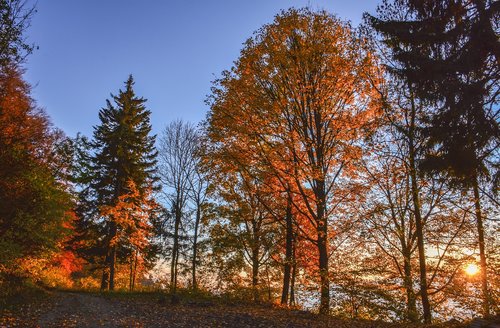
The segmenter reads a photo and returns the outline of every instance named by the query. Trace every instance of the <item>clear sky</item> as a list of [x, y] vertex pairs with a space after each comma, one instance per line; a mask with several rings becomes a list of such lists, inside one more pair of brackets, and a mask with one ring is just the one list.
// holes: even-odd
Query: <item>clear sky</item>
[[169, 122], [178, 118], [196, 123], [204, 118], [207, 110], [204, 100], [210, 92], [211, 81], [225, 69], [229, 69], [238, 56], [243, 42], [262, 25], [272, 21], [274, 16], [282, 9], [308, 6], [314, 9], [324, 9], [358, 25], [364, 11], [374, 12], [378, 0], [190, 0], [38, 0], [36, 13], [27, 34], [28, 39], [39, 47], [27, 60], [25, 77], [33, 86], [33, 96], [41, 107], [45, 108], [55, 126], [61, 128], [70, 136], [75, 136], [78, 131], [90, 136], [92, 132], [92, 126], [98, 124], [98, 113], [111, 93], [116, 94], [130, 73], [134, 75], [136, 93], [148, 99], [147, 106], [152, 112], [152, 124], [156, 134]]

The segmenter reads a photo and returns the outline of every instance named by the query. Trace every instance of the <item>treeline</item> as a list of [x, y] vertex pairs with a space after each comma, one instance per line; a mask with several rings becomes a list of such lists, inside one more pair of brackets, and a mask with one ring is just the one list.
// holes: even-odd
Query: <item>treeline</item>
[[[283, 11], [246, 41], [237, 61], [213, 83], [207, 118], [197, 126], [178, 120], [166, 125], [158, 139], [154, 136], [145, 99], [135, 94], [132, 75], [99, 112], [100, 121], [91, 137], [69, 138], [53, 127], [29, 95], [29, 86], [22, 79], [22, 59], [34, 49], [22, 37], [33, 11], [17, 1], [1, 1], [2, 19], [13, 28], [2, 30], [0, 92], [0, 285], [8, 285], [26, 278], [48, 285], [105, 290], [163, 288], [175, 295], [178, 287], [294, 306], [313, 306], [321, 312], [356, 318], [419, 321], [498, 314], [499, 285], [498, 228], [499, 137], [498, 82], [499, 75], [498, 4], [486, 1], [407, 1], [384, 2], [374, 16], [365, 13], [364, 22], [358, 29], [326, 12], [300, 8]], [[480, 273], [473, 271], [476, 262]]]

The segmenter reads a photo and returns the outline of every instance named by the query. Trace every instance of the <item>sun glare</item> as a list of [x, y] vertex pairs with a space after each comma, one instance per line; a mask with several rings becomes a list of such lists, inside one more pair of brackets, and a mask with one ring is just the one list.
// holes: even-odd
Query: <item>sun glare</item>
[[471, 263], [466, 266], [465, 271], [468, 275], [472, 276], [478, 273], [479, 272], [479, 268], [476, 264], [472, 263]]

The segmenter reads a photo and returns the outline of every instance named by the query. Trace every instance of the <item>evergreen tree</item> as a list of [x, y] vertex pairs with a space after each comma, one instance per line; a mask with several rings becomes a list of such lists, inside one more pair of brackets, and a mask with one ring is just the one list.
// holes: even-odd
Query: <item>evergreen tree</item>
[[384, 40], [392, 51], [393, 57], [400, 65], [394, 72], [408, 81], [418, 97], [435, 105], [437, 110], [429, 115], [430, 126], [425, 131], [429, 138], [429, 146], [432, 150], [424, 164], [428, 170], [446, 172], [465, 183], [472, 184], [474, 177], [484, 172], [484, 161], [498, 145], [500, 134], [498, 118], [498, 106], [493, 105], [498, 101], [498, 81], [500, 77], [500, 45], [494, 21], [500, 13], [500, 5], [491, 1], [450, 1], [436, 0], [430, 1], [400, 0], [391, 5], [387, 4], [379, 8], [379, 18], [369, 17], [374, 28], [383, 34]]
[[[498, 169], [498, 147], [500, 140], [499, 115], [497, 103], [499, 93], [498, 82], [500, 75], [500, 44], [498, 40], [498, 19], [500, 12], [500, 3], [496, 1], [480, 0], [471, 1], [459, 0], [452, 1], [444, 0], [421, 1], [413, 0], [397, 0], [392, 3], [385, 2], [379, 8], [378, 17], [367, 16], [370, 23], [383, 36], [385, 44], [389, 47], [397, 67], [391, 67], [393, 73], [403, 78], [419, 99], [433, 105], [436, 109], [428, 114], [428, 125], [423, 131], [427, 138], [427, 156], [421, 163], [422, 168], [430, 172], [437, 172], [447, 174], [450, 182], [473, 188], [474, 196], [482, 272], [482, 285], [484, 296], [483, 312], [486, 316], [489, 312], [483, 221], [481, 210], [478, 183], [479, 178], [488, 174], [487, 169], [487, 160], [492, 160], [490, 167]], [[430, 322], [430, 312], [426, 311], [425, 320]]]
[[[87, 211], [82, 220], [80, 231], [91, 230], [95, 240], [87, 248], [93, 256], [104, 256], [104, 266], [101, 289], [114, 289], [115, 264], [119, 261], [124, 261], [129, 258], [134, 250], [128, 240], [133, 238], [126, 233], [133, 231], [135, 235], [149, 236], [147, 232], [137, 233], [141, 230], [149, 229], [149, 224], [144, 223], [143, 213], [139, 216], [118, 217], [117, 213], [124, 212], [117, 209], [125, 207], [124, 200], [134, 204], [135, 211], [143, 205], [143, 211], [149, 214], [147, 221], [155, 213], [149, 198], [157, 180], [156, 175], [156, 159], [157, 153], [154, 146], [155, 136], [151, 136], [150, 112], [145, 106], [146, 99], [136, 96], [133, 88], [134, 82], [131, 75], [125, 83], [125, 90], [120, 90], [117, 96], [111, 95], [113, 101], [107, 100], [107, 106], [99, 112], [101, 125], [94, 127], [93, 139], [90, 143], [92, 153], [89, 157], [89, 163], [87, 167], [81, 165], [83, 181], [86, 186], [81, 193], [86, 199], [81, 206], [84, 212], [90, 208], [83, 204], [93, 204], [93, 210]], [[135, 190], [129, 189], [132, 184]], [[116, 211], [111, 209], [117, 207]]]

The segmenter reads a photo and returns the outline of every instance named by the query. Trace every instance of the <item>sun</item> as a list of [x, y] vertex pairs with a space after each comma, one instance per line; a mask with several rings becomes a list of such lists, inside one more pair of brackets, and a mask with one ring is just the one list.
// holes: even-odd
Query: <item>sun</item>
[[467, 265], [465, 269], [466, 274], [472, 276], [478, 273], [479, 272], [479, 268], [476, 264], [472, 263], [471, 263]]

